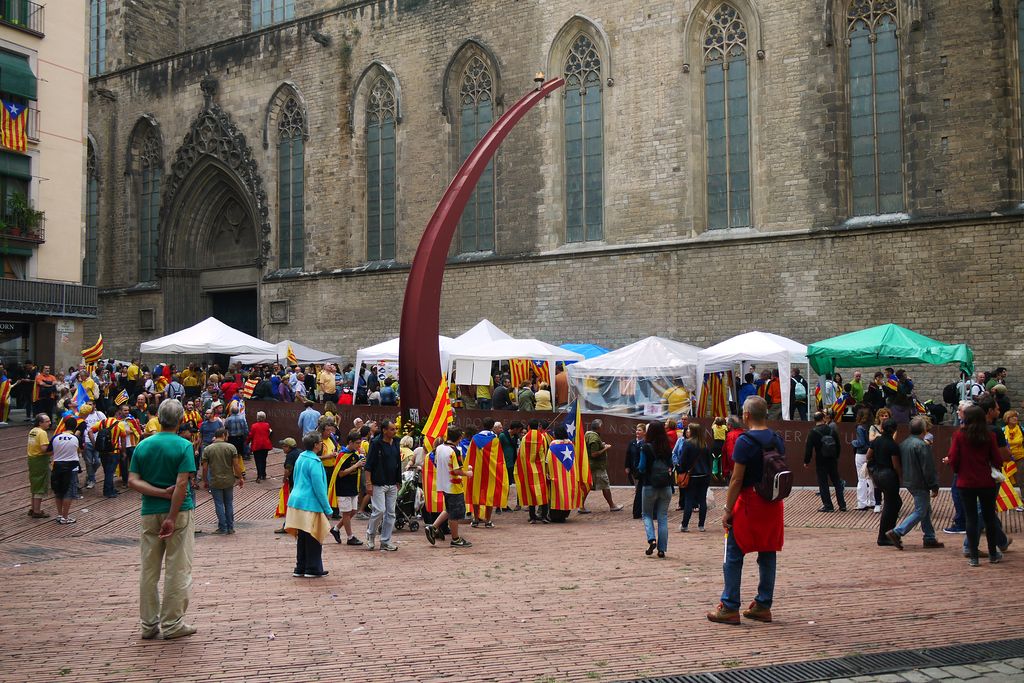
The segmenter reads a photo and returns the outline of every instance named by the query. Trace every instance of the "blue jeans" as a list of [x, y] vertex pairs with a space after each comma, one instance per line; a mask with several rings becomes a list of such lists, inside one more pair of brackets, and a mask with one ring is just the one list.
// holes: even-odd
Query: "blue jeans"
[[118, 495], [114, 483], [114, 475], [120, 456], [116, 453], [101, 454], [100, 459], [103, 469], [103, 495], [108, 497]]
[[966, 528], [966, 518], [962, 498], [957, 483], [957, 477], [954, 473], [951, 488], [951, 493], [954, 510], [954, 516], [951, 525], [953, 528], [962, 530]]
[[94, 445], [86, 443], [83, 452], [86, 465], [86, 472], [87, 476], [86, 481], [87, 484], [96, 482], [96, 471], [100, 466], [100, 459]]
[[[731, 530], [727, 536], [723, 570], [725, 583], [721, 601], [724, 607], [731, 610], [738, 610], [740, 606], [740, 592], [744, 555], [736, 543]], [[776, 575], [777, 559], [777, 552], [759, 552], [757, 561], [759, 569], [759, 581], [756, 602], [763, 607], [768, 608], [772, 607]]]
[[915, 489], [910, 491], [913, 499], [914, 509], [893, 531], [901, 537], [908, 534], [920, 522], [925, 541], [937, 541], [931, 518], [931, 491]]
[[223, 532], [235, 529], [234, 528], [233, 491], [233, 487], [223, 489], [211, 488], [210, 492], [213, 498], [218, 521], [218, 530]]
[[[656, 488], [651, 486], [644, 486], [642, 496], [642, 517], [648, 540], [657, 540], [657, 549], [661, 552], [667, 551], [668, 529], [668, 509], [672, 496], [671, 487]], [[657, 535], [655, 535], [654, 520], [655, 514], [657, 518]]]

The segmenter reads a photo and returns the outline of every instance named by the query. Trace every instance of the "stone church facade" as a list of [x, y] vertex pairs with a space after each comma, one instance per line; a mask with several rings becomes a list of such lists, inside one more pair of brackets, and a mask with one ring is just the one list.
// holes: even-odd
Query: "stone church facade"
[[[89, 88], [89, 135], [100, 199], [88, 223], [99, 242], [100, 315], [94, 324], [116, 357], [134, 356], [140, 342], [215, 314], [270, 341], [288, 338], [353, 357], [356, 348], [397, 335], [405, 281], [419, 238], [449, 180], [488, 125], [532, 87], [536, 71], [568, 80], [514, 129], [478, 186], [452, 247], [443, 293], [441, 333], [459, 334], [484, 316], [515, 335], [618, 346], [655, 333], [706, 347], [736, 333], [761, 328], [808, 342], [882, 322], [897, 322], [944, 341], [971, 343], [982, 366], [1004, 365], [1024, 375], [1022, 205], [1021, 8], [1014, 0], [550, 0], [384, 0], [341, 3], [322, 0], [93, 0], [93, 12], [104, 12], [105, 52]], [[954, 372], [920, 370], [934, 390]]]

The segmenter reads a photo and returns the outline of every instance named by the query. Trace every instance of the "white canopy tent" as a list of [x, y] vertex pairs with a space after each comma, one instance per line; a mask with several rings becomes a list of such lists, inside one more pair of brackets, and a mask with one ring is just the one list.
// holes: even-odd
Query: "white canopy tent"
[[[394, 338], [375, 345], [358, 350], [356, 355], [355, 368], [355, 377], [353, 385], [353, 393], [355, 394], [362, 379], [361, 369], [364, 363], [370, 365], [380, 362], [399, 362], [399, 352], [400, 338]], [[453, 340], [448, 336], [438, 335], [438, 345], [440, 354], [441, 368], [447, 367], [448, 349]]]
[[652, 336], [614, 351], [567, 366], [569, 383], [576, 395], [584, 397], [589, 409], [606, 412], [636, 416], [659, 414], [663, 393], [673, 386], [678, 378], [694, 395], [697, 387], [698, 347], [668, 339]]
[[276, 354], [244, 354], [232, 356], [230, 360], [231, 365], [238, 362], [245, 366], [268, 364], [276, 362], [286, 363], [289, 345], [290, 346], [299, 364], [321, 364], [341, 361], [341, 357], [308, 347], [291, 340], [284, 340], [276, 343]]
[[[755, 331], [733, 337], [700, 352], [698, 358], [697, 377], [702, 380], [705, 372], [718, 372], [732, 369], [736, 363], [759, 362], [773, 363], [778, 365], [780, 382], [788, 381], [792, 364], [807, 364], [807, 346], [777, 334]], [[783, 419], [788, 420], [790, 415], [790, 391], [781, 390]], [[697, 400], [699, 398], [702, 382], [698, 387]]]
[[146, 354], [252, 354], [273, 355], [277, 352], [275, 345], [263, 341], [233, 328], [212, 317], [188, 328], [160, 338], [144, 342], [140, 346], [140, 352]]
[[[536, 339], [515, 339], [489, 321], [485, 319], [463, 334], [453, 340], [448, 350], [447, 376], [451, 378], [453, 367], [456, 371], [456, 382], [464, 385], [487, 384], [491, 381], [490, 372], [491, 362], [497, 360], [525, 359], [543, 361], [550, 363], [560, 361], [578, 361], [584, 358], [581, 354], [558, 347]], [[549, 365], [549, 374], [553, 379], [554, 373]], [[461, 366], [461, 373], [456, 366]]]

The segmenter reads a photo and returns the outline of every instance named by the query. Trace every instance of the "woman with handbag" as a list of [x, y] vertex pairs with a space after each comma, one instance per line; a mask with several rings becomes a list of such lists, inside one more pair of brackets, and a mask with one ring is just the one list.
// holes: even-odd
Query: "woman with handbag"
[[1002, 465], [1002, 459], [997, 446], [996, 437], [989, 429], [983, 408], [972, 405], [963, 411], [963, 428], [954, 434], [948, 456], [949, 464], [957, 476], [957, 484], [964, 506], [970, 566], [979, 567], [979, 546], [980, 534], [978, 513], [979, 501], [984, 522], [990, 562], [994, 564], [1000, 562], [1003, 556], [998, 547], [998, 530], [996, 512], [996, 500], [999, 484], [993, 475]]
[[698, 530], [704, 532], [707, 512], [707, 494], [710, 483], [711, 467], [711, 453], [706, 441], [703, 427], [697, 423], [689, 423], [687, 430], [687, 437], [673, 455], [673, 460], [678, 470], [677, 481], [682, 489], [685, 485], [685, 500], [683, 517], [680, 527], [680, 532], [688, 532], [689, 522], [695, 507], [699, 508]]
[[[638, 467], [644, 483], [643, 490], [642, 514], [648, 545], [645, 554], [651, 556], [657, 547], [658, 558], [664, 558], [667, 550], [668, 532], [668, 507], [672, 497], [672, 454], [664, 424], [659, 421], [652, 421], [648, 425]], [[657, 534], [655, 534], [654, 519], [657, 518]]]

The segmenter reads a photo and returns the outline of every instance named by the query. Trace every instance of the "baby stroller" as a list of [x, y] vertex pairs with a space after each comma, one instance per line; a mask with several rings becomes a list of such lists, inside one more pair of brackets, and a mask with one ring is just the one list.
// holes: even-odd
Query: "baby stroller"
[[405, 471], [403, 475], [403, 483], [398, 493], [395, 509], [396, 520], [395, 528], [400, 530], [406, 527], [412, 532], [417, 532], [421, 526], [418, 519], [424, 503], [419, 472]]

